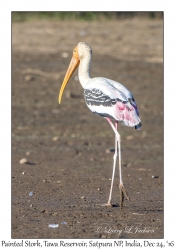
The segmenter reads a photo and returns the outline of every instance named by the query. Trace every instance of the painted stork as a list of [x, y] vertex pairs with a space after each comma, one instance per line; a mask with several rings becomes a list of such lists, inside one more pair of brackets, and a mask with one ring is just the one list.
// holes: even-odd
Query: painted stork
[[[89, 45], [84, 42], [79, 42], [77, 46], [73, 49], [73, 55], [60, 90], [59, 95], [58, 102], [61, 103], [62, 96], [65, 88], [70, 78], [79, 65], [78, 75], [80, 83], [84, 90], [84, 95], [85, 101], [89, 109], [95, 114], [99, 115], [103, 117], [108, 121], [112, 128], [115, 134], [115, 151], [113, 159], [113, 168], [111, 184], [110, 192], [108, 202], [104, 205], [111, 206], [111, 199], [114, 179], [117, 156], [117, 152], [118, 150], [119, 164], [119, 176], [120, 180], [119, 184], [120, 196], [120, 207], [122, 210], [124, 198], [129, 199], [127, 192], [123, 184], [122, 178], [121, 165], [121, 138], [118, 132], [118, 121], [123, 121], [125, 125], [130, 127], [134, 127], [139, 130], [142, 125], [139, 116], [138, 108], [133, 96], [129, 90], [124, 86], [118, 82], [106, 78], [100, 77], [90, 78], [90, 66], [92, 55], [92, 50]], [[112, 119], [114, 120], [114, 125], [111, 120]]]

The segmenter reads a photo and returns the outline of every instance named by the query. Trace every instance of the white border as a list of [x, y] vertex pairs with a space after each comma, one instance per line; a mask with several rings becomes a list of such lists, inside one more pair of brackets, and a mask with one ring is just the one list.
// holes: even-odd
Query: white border
[[62, 11], [113, 11], [164, 11], [164, 40], [165, 44], [164, 71], [165, 100], [164, 109], [165, 113], [164, 116], [165, 126], [164, 130], [165, 148], [165, 184], [164, 202], [165, 214], [164, 223], [165, 227], [164, 242], [167, 240], [174, 240], [175, 213], [174, 212], [174, 187], [173, 183], [174, 179], [175, 167], [173, 156], [175, 147], [173, 129], [174, 131], [175, 117], [175, 112], [173, 106], [175, 94], [174, 93], [175, 78], [174, 74], [175, 68], [175, 29], [174, 27], [175, 23], [174, 6], [173, 1], [147, 0], [149, 1], [134, 1], [130, 0], [117, 2], [113, 0], [109, 0], [105, 2], [92, 0], [84, 1], [51, 1], [32, 1], [19, 1], [15, 0], [11, 1], [7, 1], [0, 2], [0, 52], [1, 50], [0, 59], [0, 113], [0, 151], [1, 155], [0, 168], [0, 233], [0, 240], [11, 240], [11, 11], [51, 11], [55, 10]]

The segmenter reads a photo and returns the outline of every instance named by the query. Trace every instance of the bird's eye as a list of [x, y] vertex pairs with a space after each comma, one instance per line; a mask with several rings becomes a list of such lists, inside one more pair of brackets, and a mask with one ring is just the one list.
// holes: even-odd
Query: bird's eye
[[76, 52], [76, 50], [73, 51]]

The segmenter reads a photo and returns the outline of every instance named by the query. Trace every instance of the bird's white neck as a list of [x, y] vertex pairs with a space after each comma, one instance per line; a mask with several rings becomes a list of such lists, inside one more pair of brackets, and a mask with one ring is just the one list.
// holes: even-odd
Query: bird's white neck
[[91, 60], [91, 56], [90, 54], [88, 55], [82, 59], [81, 58], [79, 67], [78, 71], [78, 74], [79, 80], [83, 88], [85, 88], [85, 87], [87, 83], [91, 77], [90, 76], [90, 66]]

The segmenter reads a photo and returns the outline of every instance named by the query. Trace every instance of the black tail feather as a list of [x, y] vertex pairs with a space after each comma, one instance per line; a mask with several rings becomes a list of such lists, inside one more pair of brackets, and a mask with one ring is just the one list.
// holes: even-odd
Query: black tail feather
[[135, 129], [141, 130], [140, 129], [142, 125], [141, 121], [140, 123], [135, 126]]

